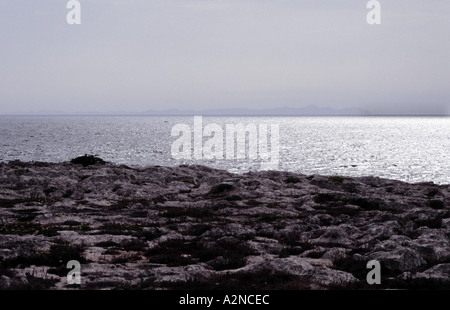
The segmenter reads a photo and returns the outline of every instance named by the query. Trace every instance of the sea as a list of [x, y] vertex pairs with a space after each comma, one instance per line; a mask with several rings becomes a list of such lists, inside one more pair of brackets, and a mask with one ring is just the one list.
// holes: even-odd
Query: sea
[[[306, 174], [353, 176], [374, 176], [404, 181], [412, 183], [431, 182], [438, 184], [450, 184], [450, 118], [446, 117], [260, 117], [233, 117], [207, 116], [201, 117], [201, 131], [195, 130], [194, 116], [0, 116], [0, 163], [16, 160], [26, 161], [65, 162], [85, 154], [96, 155], [107, 161], [130, 166], [176, 166], [186, 164], [198, 164], [237, 173], [267, 169], [262, 163], [268, 158], [249, 156], [251, 134], [246, 135], [246, 155], [239, 159], [225, 154], [227, 149], [227, 125], [252, 126], [258, 130], [258, 138], [267, 135], [267, 139], [258, 140], [258, 146], [266, 142], [268, 150], [277, 150], [276, 166], [270, 169]], [[224, 156], [208, 157], [196, 151], [196, 135], [201, 134], [200, 145], [213, 141], [217, 142], [212, 150], [223, 151]], [[176, 150], [187, 150], [184, 157], [174, 155], [174, 146], [179, 147], [182, 141], [189, 142]], [[274, 124], [277, 128], [278, 136], [271, 129]], [[232, 146], [238, 149], [236, 134], [236, 144]], [[268, 128], [267, 132], [262, 130], [264, 126]], [[214, 127], [215, 132], [207, 132]]]

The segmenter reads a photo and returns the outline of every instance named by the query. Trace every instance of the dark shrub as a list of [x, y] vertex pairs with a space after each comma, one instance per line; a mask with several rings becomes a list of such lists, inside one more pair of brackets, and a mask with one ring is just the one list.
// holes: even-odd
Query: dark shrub
[[293, 176], [291, 176], [287, 177], [284, 181], [285, 183], [290, 184], [295, 184], [300, 182], [302, 181], [298, 178]]
[[57, 235], [58, 233], [55, 227], [51, 225], [42, 225], [38, 223], [29, 222], [28, 220], [24, 222], [20, 222], [10, 223], [0, 225], [0, 234], [9, 234], [18, 235], [41, 234], [49, 237]]
[[145, 254], [149, 259], [150, 262], [155, 263], [165, 264], [170, 267], [181, 266], [192, 264], [194, 262], [189, 253], [195, 249], [197, 245], [195, 242], [190, 241], [186, 241], [182, 239], [170, 239], [163, 242], [158, 245], [158, 246], [147, 251]]
[[119, 244], [113, 241], [101, 241], [103, 242], [99, 242], [94, 245], [98, 247], [104, 247], [102, 248], [109, 247], [118, 246]]
[[101, 233], [100, 231], [101, 234], [120, 235], [139, 235], [142, 231], [142, 227], [138, 224], [129, 223], [131, 224], [124, 223], [109, 222], [107, 222], [109, 223], [105, 223], [100, 227]]
[[16, 287], [13, 286], [12, 289], [29, 290], [46, 290], [54, 286], [58, 281], [57, 279], [45, 279], [40, 277], [36, 277], [32, 275], [27, 273], [26, 276], [26, 283], [21, 284]]
[[72, 245], [68, 243], [63, 241], [59, 241], [59, 242], [51, 246], [50, 251], [41, 253], [20, 253], [15, 257], [6, 259], [2, 263], [2, 267], [14, 267], [19, 266], [24, 267], [33, 265], [40, 266], [65, 267], [67, 263], [71, 260], [76, 260], [83, 264], [86, 260], [82, 255], [83, 251], [83, 247], [76, 245]]
[[441, 200], [436, 199], [432, 199], [431, 201], [430, 199], [429, 206], [433, 209], [444, 209], [445, 207], [444, 202]]
[[228, 201], [238, 201], [242, 200], [242, 197], [238, 195], [234, 195], [224, 198]]
[[338, 176], [330, 176], [328, 179], [328, 181], [333, 183], [337, 185], [339, 185], [343, 183], [344, 179], [342, 177]]
[[170, 207], [172, 208], [167, 208], [161, 215], [161, 216], [169, 218], [189, 217], [201, 219], [202, 218], [210, 218], [217, 214], [216, 213], [213, 209], [207, 208], [202, 208], [188, 207], [184, 208]]
[[211, 189], [207, 194], [208, 195], [219, 195], [232, 190], [234, 188], [232, 184], [224, 183], [219, 183], [221, 184], [214, 185]]
[[145, 250], [147, 246], [146, 242], [143, 241], [138, 239], [131, 239], [133, 240], [122, 241], [120, 245], [124, 250], [129, 251], [141, 251]]
[[82, 246], [72, 245], [66, 242], [62, 242], [52, 245], [49, 252], [47, 264], [50, 266], [55, 266], [65, 265], [71, 260], [76, 260], [81, 263], [86, 261], [82, 255], [84, 250]]
[[[198, 262], [204, 262], [211, 261], [211, 267], [217, 270], [233, 269], [241, 267], [245, 265], [245, 257], [254, 254], [254, 251], [243, 242], [233, 238], [225, 238], [208, 244], [197, 240], [193, 240], [173, 239], [162, 242], [158, 246], [147, 251], [145, 254], [149, 258], [149, 262], [165, 264], [170, 267], [179, 266], [184, 266]], [[219, 257], [223, 258], [219, 260], [213, 260]]]
[[192, 279], [185, 282], [161, 282], [157, 284], [161, 287], [178, 290], [234, 290], [237, 288], [244, 288], [247, 290], [303, 290], [307, 289], [311, 283], [310, 281], [285, 273], [268, 269], [263, 269], [256, 272], [245, 272], [234, 274], [220, 274], [212, 276], [206, 280]]

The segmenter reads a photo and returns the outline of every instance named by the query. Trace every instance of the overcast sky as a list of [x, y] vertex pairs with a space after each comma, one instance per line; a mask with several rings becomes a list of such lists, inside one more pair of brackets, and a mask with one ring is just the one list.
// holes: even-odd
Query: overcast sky
[[85, 0], [81, 0], [81, 25], [67, 25], [66, 20], [66, 0], [0, 0], [0, 114], [41, 111], [102, 111], [136, 111], [173, 108], [185, 109], [302, 107], [311, 104], [336, 108], [360, 107], [375, 113], [449, 113], [450, 106], [450, 0], [382, 0], [382, 25], [369, 25], [366, 21], [366, 0]]

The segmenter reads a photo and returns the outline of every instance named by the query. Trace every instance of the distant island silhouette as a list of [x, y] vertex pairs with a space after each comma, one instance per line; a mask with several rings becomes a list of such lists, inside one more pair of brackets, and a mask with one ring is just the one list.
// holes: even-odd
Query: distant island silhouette
[[319, 107], [315, 105], [308, 105], [308, 106], [296, 108], [292, 107], [286, 107], [259, 109], [245, 108], [200, 109], [174, 109], [155, 110], [151, 109], [142, 111], [127, 111], [123, 110], [119, 111], [81, 111], [69, 112], [58, 110], [44, 110], [12, 113], [8, 115], [25, 115], [58, 116], [79, 115], [77, 116], [90, 115], [119, 116], [193, 116], [197, 115], [210, 116], [369, 116], [373, 115], [371, 112], [357, 107], [341, 108]]
[[0, 115], [37, 116], [237, 116], [267, 116], [265, 117], [278, 116], [388, 116], [414, 116], [418, 117], [423, 116], [430, 116], [443, 117], [450, 116], [450, 112], [442, 111], [439, 113], [423, 113], [411, 111], [408, 113], [378, 113], [358, 107], [337, 108], [327, 107], [321, 107], [314, 105], [310, 105], [302, 107], [289, 107], [263, 108], [259, 109], [255, 108], [232, 108], [210, 109], [179, 109], [175, 108], [160, 110], [152, 109], [136, 111], [125, 110], [105, 111], [94, 110], [88, 111], [73, 111], [71, 112], [59, 110], [53, 110], [23, 111], [12, 113], [4, 113]]
[[369, 116], [371, 113], [363, 109], [355, 107], [338, 109], [327, 107], [320, 107], [313, 105], [309, 105], [304, 107], [298, 108], [286, 107], [262, 109], [233, 108], [198, 110], [193, 110], [169, 109], [160, 111], [152, 110], [148, 110], [143, 113], [146, 115], [164, 115], [191, 116], [195, 115], [224, 116]]

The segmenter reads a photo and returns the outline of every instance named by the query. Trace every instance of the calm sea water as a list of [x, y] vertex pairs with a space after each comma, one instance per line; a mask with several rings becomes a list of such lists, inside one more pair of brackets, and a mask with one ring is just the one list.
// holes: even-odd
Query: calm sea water
[[[225, 124], [279, 124], [280, 146], [278, 170], [282, 170], [310, 174], [361, 176], [373, 175], [411, 182], [430, 181], [441, 184], [450, 184], [450, 118], [426, 117], [251, 117], [203, 117], [203, 125], [210, 123], [217, 123], [225, 130]], [[58, 162], [67, 161], [77, 156], [87, 154], [96, 154], [105, 160], [121, 164], [140, 166], [158, 165], [173, 166], [184, 164], [200, 164], [236, 172], [243, 172], [260, 169], [260, 162], [256, 160], [223, 159], [219, 160], [177, 160], [172, 157], [171, 146], [177, 138], [171, 136], [172, 127], [176, 124], [186, 124], [193, 128], [194, 117], [85, 117], [1, 116], [0, 121], [0, 161], [6, 162], [12, 160]]]

